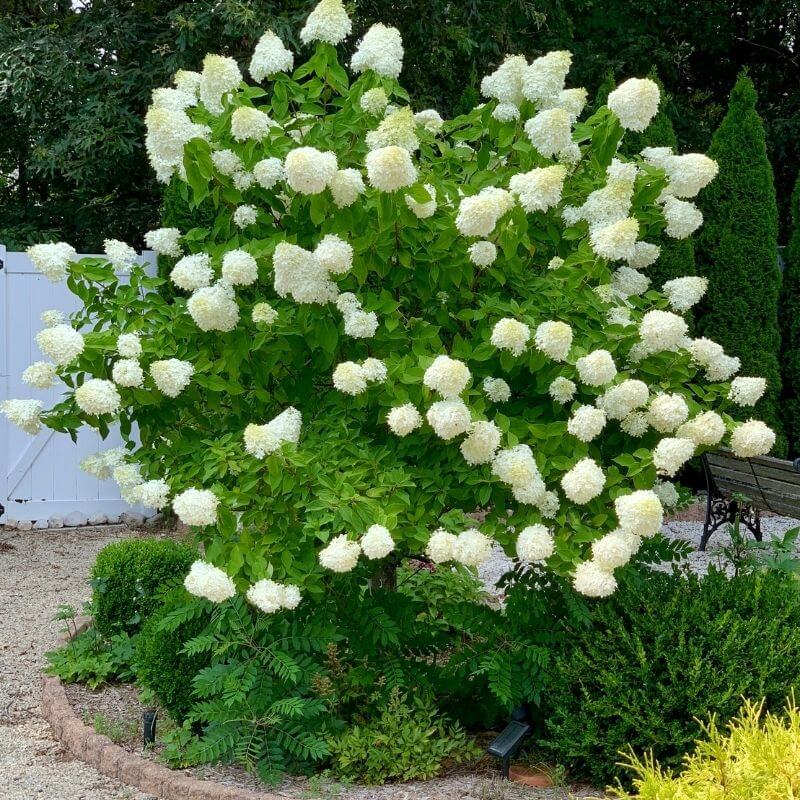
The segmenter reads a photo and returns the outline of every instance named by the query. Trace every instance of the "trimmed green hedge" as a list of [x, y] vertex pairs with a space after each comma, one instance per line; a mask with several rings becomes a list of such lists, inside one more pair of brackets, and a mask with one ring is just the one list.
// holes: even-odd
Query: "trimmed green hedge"
[[774, 452], [780, 455], [786, 450], [778, 404], [781, 386], [778, 358], [780, 339], [778, 323], [778, 298], [781, 278], [777, 262], [777, 209], [772, 170], [767, 157], [763, 124], [756, 109], [757, 95], [752, 80], [742, 74], [731, 93], [728, 111], [713, 138], [708, 154], [719, 162], [719, 176], [701, 193], [700, 204], [706, 219], [697, 236], [696, 249], [699, 272], [709, 278], [709, 289], [697, 313], [697, 332], [722, 344], [728, 354], [738, 356], [743, 364], [740, 374], [766, 377], [768, 384], [766, 395], [754, 409], [742, 409], [737, 413], [742, 419], [754, 416], [764, 419], [779, 435]]
[[176, 721], [182, 722], [197, 701], [193, 691], [193, 678], [211, 663], [207, 653], [189, 656], [182, 652], [186, 642], [200, 634], [208, 624], [209, 616], [198, 603], [198, 615], [187, 620], [174, 630], [162, 630], [162, 622], [176, 607], [186, 605], [188, 596], [186, 591], [181, 587], [172, 591], [163, 598], [163, 603], [144, 623], [136, 640], [135, 660], [133, 668], [138, 683], [152, 691], [160, 703]]
[[620, 575], [620, 587], [612, 597], [593, 606], [591, 627], [573, 626], [568, 635], [569, 644], [551, 664], [552, 681], [545, 694], [543, 741], [536, 743], [552, 761], [565, 765], [575, 777], [587, 779], [598, 787], [626, 774], [616, 764], [630, 745], [639, 753], [650, 750], [663, 766], [678, 766], [700, 731], [699, 722], [715, 712], [722, 723], [736, 714], [743, 698], [766, 698], [767, 708], [781, 710], [787, 695], [800, 684], [800, 592], [795, 577], [773, 571], [730, 579], [715, 569], [703, 578], [627, 570]]
[[192, 548], [169, 539], [133, 539], [111, 544], [101, 550], [92, 569], [91, 580], [93, 590], [92, 607], [95, 628], [106, 637], [122, 632], [133, 635], [160, 604], [160, 598], [165, 586], [186, 574], [191, 564], [197, 557], [197, 552]]
[[782, 404], [781, 409], [786, 430], [789, 456], [800, 457], [800, 173], [793, 193], [791, 206], [793, 226], [792, 234], [785, 252], [785, 263], [780, 304], [780, 317], [783, 346], [781, 357], [783, 388]]

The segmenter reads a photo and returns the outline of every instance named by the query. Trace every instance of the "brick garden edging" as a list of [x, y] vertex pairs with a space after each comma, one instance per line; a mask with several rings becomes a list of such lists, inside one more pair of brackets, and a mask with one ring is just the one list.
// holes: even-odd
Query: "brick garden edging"
[[[51, 727], [54, 736], [68, 752], [106, 776], [120, 781], [145, 793], [169, 800], [286, 800], [283, 796], [196, 779], [155, 763], [114, 743], [109, 737], [98, 734], [79, 718], [70, 704], [60, 680], [54, 676], [43, 676], [42, 715]], [[69, 634], [60, 634], [59, 645], [69, 640]], [[77, 627], [79, 633], [90, 625], [85, 621]]]

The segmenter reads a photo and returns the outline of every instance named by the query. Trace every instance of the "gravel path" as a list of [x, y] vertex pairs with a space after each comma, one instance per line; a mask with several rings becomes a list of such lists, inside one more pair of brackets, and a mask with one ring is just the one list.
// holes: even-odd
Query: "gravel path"
[[0, 540], [13, 548], [0, 550], [0, 600], [3, 610], [0, 633], [0, 796], [7, 800], [154, 800], [149, 796], [132, 790], [99, 774], [81, 762], [68, 757], [51, 735], [49, 727], [40, 717], [40, 672], [44, 663], [44, 653], [55, 646], [60, 624], [51, 621], [60, 604], [70, 604], [79, 609], [90, 593], [86, 578], [96, 553], [106, 544], [131, 535], [123, 527], [103, 527], [21, 532], [0, 530]]
[[[133, 535], [122, 527], [103, 527], [41, 531], [0, 531], [0, 601], [4, 610], [0, 636], [0, 793], [5, 800], [149, 800], [155, 799], [123, 786], [66, 755], [40, 717], [40, 672], [44, 662], [44, 653], [54, 646], [60, 625], [51, 620], [60, 605], [69, 603], [77, 608], [89, 597], [88, 574], [97, 552], [108, 543]], [[561, 793], [539, 792], [483, 781], [461, 796], [498, 800], [506, 798], [566, 797]], [[723, 529], [713, 537], [707, 553], [693, 552], [687, 562], [693, 570], [704, 572], [709, 563], [726, 566], [721, 550], [730, 543]], [[696, 521], [670, 521], [663, 529], [669, 538], [683, 538], [697, 544], [703, 524]], [[506, 569], [509, 561], [498, 551], [481, 569], [482, 577], [491, 586]], [[765, 535], [779, 536], [799, 523], [795, 520], [770, 516], [762, 521]], [[405, 796], [420, 798], [419, 789]], [[404, 797], [400, 786], [396, 798]]]

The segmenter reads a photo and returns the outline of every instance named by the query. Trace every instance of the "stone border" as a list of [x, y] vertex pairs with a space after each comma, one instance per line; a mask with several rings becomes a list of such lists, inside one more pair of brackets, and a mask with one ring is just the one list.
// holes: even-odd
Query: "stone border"
[[[165, 800], [286, 800], [285, 796], [251, 790], [193, 778], [149, 760], [114, 743], [109, 737], [98, 734], [79, 718], [70, 704], [59, 678], [54, 676], [43, 676], [42, 701], [42, 715], [51, 728], [55, 739], [72, 755], [106, 776]], [[77, 626], [77, 632], [85, 631], [91, 622], [84, 618]], [[70, 634], [62, 633], [59, 637], [59, 646], [69, 640]]]

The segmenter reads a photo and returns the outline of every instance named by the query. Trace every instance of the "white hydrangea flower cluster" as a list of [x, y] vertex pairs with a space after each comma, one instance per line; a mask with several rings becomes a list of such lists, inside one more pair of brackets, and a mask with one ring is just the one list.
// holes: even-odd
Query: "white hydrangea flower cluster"
[[511, 394], [511, 390], [507, 382], [500, 378], [488, 377], [483, 380], [483, 390], [488, 399], [495, 403], [503, 403], [509, 401]]
[[319, 563], [326, 569], [339, 573], [351, 572], [357, 564], [361, 553], [361, 545], [356, 541], [350, 540], [346, 534], [339, 534], [330, 540], [327, 546], [319, 552]]
[[716, 412], [707, 411], [699, 414], [681, 425], [676, 431], [676, 435], [681, 438], [690, 440], [697, 446], [713, 447], [720, 443], [726, 432], [726, 427], [724, 421]]
[[369, 382], [381, 383], [387, 378], [387, 369], [381, 360], [369, 358], [360, 363], [349, 361], [339, 363], [332, 374], [332, 382], [335, 389], [349, 395], [355, 396], [366, 391]]
[[543, 562], [551, 556], [555, 549], [555, 541], [551, 533], [546, 526], [539, 524], [524, 527], [519, 533], [516, 544], [516, 552], [519, 559], [524, 562], [533, 563]]
[[256, 45], [249, 66], [249, 72], [255, 81], [261, 82], [281, 72], [288, 72], [292, 70], [294, 63], [294, 54], [286, 48], [281, 39], [273, 31], [268, 30], [261, 37]]
[[128, 273], [133, 265], [138, 261], [138, 255], [134, 249], [126, 243], [122, 241], [114, 239], [106, 239], [104, 242], [104, 253], [115, 270], [124, 273]]
[[177, 495], [172, 502], [173, 509], [180, 521], [187, 525], [194, 526], [206, 526], [214, 524], [217, 519], [217, 508], [219, 504], [219, 500], [215, 494], [208, 490], [189, 488]]
[[647, 405], [649, 398], [649, 388], [644, 382], [637, 379], [627, 379], [616, 385], [609, 388], [597, 401], [597, 406], [605, 411], [608, 417], [615, 420], [622, 420], [629, 416], [634, 410]]
[[190, 570], [184, 580], [184, 585], [187, 591], [194, 596], [216, 603], [221, 603], [233, 597], [236, 593], [235, 585], [229, 576], [222, 570], [205, 561], [197, 560], [191, 565]]
[[558, 403], [564, 405], [572, 400], [577, 390], [576, 384], [572, 381], [563, 376], [559, 376], [552, 381], [548, 391], [553, 400]]
[[499, 219], [513, 207], [514, 203], [513, 195], [502, 189], [491, 187], [483, 188], [477, 195], [465, 197], [461, 200], [455, 224], [460, 233], [465, 236], [480, 237], [487, 237], [492, 233]]
[[152, 106], [145, 115], [146, 132], [145, 145], [149, 160], [158, 180], [167, 184], [174, 174], [183, 174], [183, 153], [185, 145], [194, 138], [207, 139], [210, 133], [208, 126], [193, 123], [186, 111], [160, 106]]
[[568, 499], [579, 505], [586, 504], [599, 495], [605, 486], [606, 477], [599, 465], [591, 458], [586, 457], [580, 460], [562, 477], [561, 484], [563, 490]]
[[265, 138], [276, 123], [265, 112], [252, 107], [244, 106], [234, 110], [230, 120], [231, 134], [235, 141], [242, 142], [250, 140], [259, 141]]
[[493, 421], [476, 421], [471, 424], [467, 436], [460, 445], [460, 450], [466, 462], [471, 465], [486, 464], [492, 461], [500, 445], [502, 433]]
[[702, 277], [688, 276], [671, 280], [664, 283], [662, 289], [667, 296], [671, 307], [677, 312], [682, 313], [689, 310], [701, 300], [708, 288], [708, 280]]
[[64, 242], [31, 245], [27, 250], [27, 254], [36, 269], [40, 272], [51, 282], [60, 282], [67, 277], [69, 263], [77, 260], [78, 255], [74, 248]]
[[376, 23], [368, 30], [360, 42], [351, 60], [351, 67], [355, 74], [370, 70], [383, 77], [398, 78], [402, 68], [404, 52], [400, 32], [395, 28]]
[[41, 416], [44, 404], [40, 401], [33, 399], [9, 399], [0, 403], [0, 413], [4, 414], [10, 423], [14, 424], [24, 432], [32, 436], [38, 434], [42, 427]]
[[175, 398], [184, 391], [189, 384], [194, 373], [194, 367], [190, 362], [174, 359], [154, 361], [150, 366], [150, 373], [158, 390], [168, 397]]
[[268, 157], [257, 162], [253, 168], [253, 177], [257, 184], [267, 190], [271, 189], [280, 181], [284, 180], [286, 176], [282, 160], [275, 157]]
[[460, 360], [451, 358], [446, 355], [439, 355], [427, 368], [423, 377], [423, 383], [429, 389], [436, 392], [445, 399], [452, 399], [457, 398], [463, 393], [471, 379], [471, 374], [467, 366]]
[[336, 45], [342, 42], [351, 32], [352, 24], [344, 8], [342, 0], [322, 0], [309, 15], [303, 28], [300, 33], [300, 39], [305, 45], [315, 41], [325, 42], [332, 45]]
[[602, 409], [591, 406], [582, 406], [574, 412], [567, 425], [568, 432], [577, 438], [584, 442], [589, 442], [596, 438], [603, 430], [607, 421], [606, 413]]
[[290, 610], [296, 609], [300, 603], [302, 598], [299, 587], [291, 584], [283, 584], [267, 579], [261, 579], [249, 587], [246, 593], [246, 597], [249, 603], [264, 613], [271, 614], [283, 609]]
[[279, 313], [268, 303], [262, 302], [256, 304], [253, 308], [251, 314], [252, 321], [257, 324], [263, 324], [270, 325], [278, 319]]
[[660, 393], [650, 400], [647, 413], [649, 426], [662, 433], [669, 433], [675, 431], [688, 417], [689, 409], [685, 399], [678, 393]]
[[674, 437], [668, 437], [660, 440], [653, 451], [653, 462], [659, 474], [673, 477], [677, 472], [695, 453], [695, 443], [690, 439]]
[[497, 259], [497, 248], [492, 242], [485, 240], [481, 240], [470, 245], [468, 249], [468, 254], [471, 262], [475, 265], [482, 268], [489, 266]]
[[136, 486], [134, 490], [134, 495], [139, 503], [149, 508], [160, 509], [164, 507], [168, 504], [170, 491], [168, 484], [162, 479], [153, 479], [141, 483]]
[[360, 543], [361, 551], [365, 557], [371, 560], [375, 560], [384, 558], [390, 554], [395, 548], [395, 543], [390, 531], [385, 526], [377, 524], [372, 524], [361, 538]]
[[514, 498], [520, 503], [537, 506], [541, 511], [543, 506], [549, 502], [545, 485], [531, 449], [528, 445], [523, 444], [500, 450], [492, 461], [492, 474], [511, 488]]
[[59, 324], [44, 329], [36, 335], [35, 340], [42, 353], [50, 358], [56, 365], [63, 366], [69, 365], [84, 351], [85, 345], [83, 336], [67, 324]]
[[145, 242], [148, 248], [154, 251], [160, 255], [178, 258], [184, 253], [180, 244], [181, 233], [179, 229], [174, 227], [163, 227], [146, 232], [145, 235]]
[[386, 422], [391, 431], [396, 435], [402, 437], [406, 436], [418, 428], [423, 424], [423, 418], [415, 406], [411, 403], [406, 403], [399, 406], [394, 407], [387, 413]]
[[242, 80], [242, 75], [234, 58], [209, 53], [204, 59], [198, 87], [199, 98], [208, 111], [216, 116], [223, 112], [222, 100], [230, 92], [237, 88]]
[[664, 169], [669, 180], [668, 193], [679, 198], [693, 198], [718, 175], [719, 168], [717, 162], [703, 154], [694, 153], [675, 155], [670, 147], [645, 147], [641, 154], [649, 164]]
[[410, 195], [405, 195], [405, 201], [407, 206], [417, 218], [422, 219], [431, 218], [437, 209], [436, 194], [435, 188], [430, 184], [424, 184], [425, 190], [431, 199], [427, 201], [420, 202]]
[[612, 356], [607, 350], [598, 349], [577, 360], [576, 365], [581, 381], [589, 386], [598, 387], [612, 382], [617, 374], [617, 369]]
[[42, 361], [37, 361], [25, 369], [22, 375], [22, 379], [25, 384], [38, 389], [48, 389], [53, 387], [56, 382], [56, 365], [50, 362]]
[[241, 285], [245, 286], [254, 284], [258, 277], [258, 266], [255, 258], [249, 253], [241, 249], [234, 249], [225, 253], [222, 259], [222, 280], [231, 286]]
[[109, 480], [113, 475], [115, 468], [122, 463], [126, 452], [121, 448], [114, 448], [109, 450], [90, 455], [84, 458], [80, 463], [81, 470], [94, 477], [100, 480]]
[[122, 358], [138, 359], [141, 355], [143, 350], [139, 334], [134, 332], [120, 334], [117, 338], [116, 343], [117, 352]]
[[766, 379], [758, 377], [738, 377], [733, 379], [728, 395], [728, 398], [738, 405], [743, 406], [754, 406], [761, 398], [766, 390]]
[[704, 369], [706, 378], [710, 381], [727, 381], [740, 369], [740, 358], [726, 355], [722, 346], [706, 338], [699, 338], [688, 342], [687, 347], [694, 361]]
[[288, 186], [296, 192], [306, 195], [320, 194], [332, 181], [338, 170], [337, 156], [331, 152], [323, 152], [313, 147], [300, 147], [292, 150], [286, 155], [284, 162], [285, 179]]
[[509, 189], [527, 213], [532, 213], [538, 211], [545, 211], [559, 204], [562, 198], [563, 185], [567, 174], [566, 168], [562, 165], [536, 168], [528, 172], [512, 176], [509, 183]]
[[293, 407], [289, 407], [264, 425], [250, 424], [244, 430], [244, 442], [246, 452], [258, 459], [262, 459], [266, 456], [278, 450], [284, 442], [298, 443], [303, 419], [301, 413]]
[[184, 256], [177, 261], [170, 273], [170, 279], [177, 287], [186, 291], [192, 291], [209, 286], [214, 276], [209, 254], [203, 252]]
[[236, 302], [233, 288], [225, 282], [218, 282], [212, 286], [204, 287], [195, 290], [187, 302], [187, 311], [199, 328], [204, 331], [214, 331], [227, 332], [232, 330], [237, 325], [239, 318], [239, 308]]
[[372, 187], [381, 191], [390, 193], [409, 186], [416, 182], [418, 176], [418, 172], [407, 149], [396, 145], [391, 145], [372, 150], [367, 154], [365, 162], [368, 180]]
[[115, 414], [120, 410], [122, 402], [118, 391], [113, 382], [104, 379], [90, 378], [75, 389], [74, 396], [77, 405], [85, 413], [91, 416], [99, 416], [107, 414]]
[[657, 84], [649, 79], [631, 78], [622, 83], [609, 94], [607, 104], [609, 109], [615, 113], [620, 123], [624, 129], [638, 132], [644, 131], [657, 113], [660, 102], [660, 91]]
[[331, 279], [331, 274], [341, 275], [348, 270], [352, 264], [352, 247], [337, 236], [331, 234], [324, 237], [313, 252], [294, 244], [279, 242], [273, 254], [274, 288], [279, 297], [290, 297], [297, 303], [315, 303], [326, 304], [337, 299], [338, 289]]
[[143, 386], [144, 380], [144, 372], [138, 361], [134, 359], [120, 359], [114, 363], [112, 370], [112, 378], [115, 384], [122, 387], [134, 388]]
[[537, 349], [554, 361], [561, 362], [566, 360], [572, 345], [573, 337], [572, 328], [566, 323], [559, 321], [545, 321], [538, 326], [535, 335], [535, 344]]
[[774, 445], [777, 435], [763, 421], [752, 419], [736, 426], [731, 435], [731, 448], [737, 456], [744, 458], [756, 457], [768, 453]]
[[492, 331], [490, 343], [499, 349], [508, 351], [515, 356], [520, 356], [526, 350], [530, 335], [530, 328], [526, 324], [510, 318], [504, 318], [497, 322]]
[[413, 153], [419, 149], [420, 143], [417, 134], [417, 123], [410, 107], [404, 107], [387, 114], [375, 130], [366, 133], [366, 142], [369, 149], [373, 150], [394, 145], [406, 149], [409, 153]]
[[49, 328], [58, 325], [66, 323], [67, 319], [66, 315], [62, 311], [51, 309], [41, 313], [40, 320], [45, 327]]

